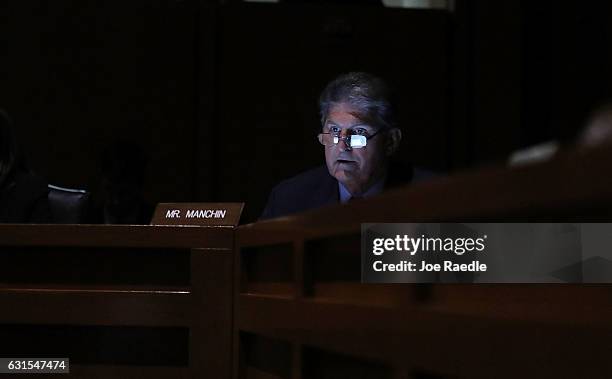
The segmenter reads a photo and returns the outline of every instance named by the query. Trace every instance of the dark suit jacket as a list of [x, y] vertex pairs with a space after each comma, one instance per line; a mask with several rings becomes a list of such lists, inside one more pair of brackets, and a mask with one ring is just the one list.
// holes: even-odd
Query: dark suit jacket
[[30, 173], [20, 172], [10, 179], [5, 184], [0, 190], [0, 223], [49, 223], [51, 220], [51, 213], [48, 202], [48, 189], [47, 184], [40, 176]]
[[[288, 215], [332, 204], [339, 203], [338, 181], [328, 173], [328, 168], [324, 165], [300, 174], [277, 185], [270, 193], [267, 204], [261, 216], [260, 220]], [[399, 185], [406, 184], [433, 176], [431, 173], [411, 167], [402, 166], [398, 164], [390, 164], [387, 179], [385, 185], [386, 189]]]

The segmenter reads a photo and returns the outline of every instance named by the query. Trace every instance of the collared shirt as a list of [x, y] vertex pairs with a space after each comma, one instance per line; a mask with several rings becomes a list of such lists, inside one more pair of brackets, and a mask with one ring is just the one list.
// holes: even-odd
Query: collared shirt
[[[373, 185], [365, 192], [355, 197], [364, 198], [370, 197], [380, 193], [383, 191], [384, 187], [385, 178], [381, 179]], [[345, 203], [349, 201], [353, 196], [349, 191], [342, 183], [338, 181], [340, 202]]]

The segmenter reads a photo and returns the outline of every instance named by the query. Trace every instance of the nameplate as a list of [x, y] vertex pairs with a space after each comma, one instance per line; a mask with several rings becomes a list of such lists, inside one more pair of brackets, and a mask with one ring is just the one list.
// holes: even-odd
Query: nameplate
[[188, 225], [195, 226], [237, 226], [245, 203], [158, 203], [150, 225]]

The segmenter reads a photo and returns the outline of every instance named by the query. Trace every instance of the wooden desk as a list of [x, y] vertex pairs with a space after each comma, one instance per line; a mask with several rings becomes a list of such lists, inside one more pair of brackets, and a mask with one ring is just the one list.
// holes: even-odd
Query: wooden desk
[[607, 362], [612, 352], [612, 287], [605, 285], [377, 285], [360, 283], [360, 222], [591, 220], [609, 218], [612, 213], [612, 155], [606, 149], [585, 154], [569, 155], [542, 165], [511, 170], [491, 168], [397, 190], [375, 199], [323, 209], [285, 218], [232, 228], [153, 227], [149, 226], [0, 225], [0, 356], [41, 357], [71, 357], [73, 377], [86, 378], [315, 378], [492, 378], [540, 377], [547, 378], [612, 378], [612, 366]]
[[231, 365], [231, 307], [234, 228], [216, 227], [94, 226], [90, 225], [0, 225], [0, 357], [69, 357], [71, 361], [71, 378], [229, 378]]
[[579, 221], [612, 219], [612, 148], [585, 153], [570, 153], [548, 163], [516, 169], [491, 168], [440, 179], [387, 193], [380, 197], [344, 205], [339, 205], [294, 216], [239, 227], [237, 233], [234, 335], [234, 378], [290, 378], [294, 379], [349, 378], [579, 378], [612, 378], [612, 287], [608, 285], [526, 285], [360, 284], [360, 224], [364, 222], [519, 221]]

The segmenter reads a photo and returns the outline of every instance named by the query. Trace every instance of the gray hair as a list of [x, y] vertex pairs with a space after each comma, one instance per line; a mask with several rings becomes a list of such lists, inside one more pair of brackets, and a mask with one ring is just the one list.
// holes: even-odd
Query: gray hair
[[321, 122], [324, 126], [330, 112], [334, 106], [342, 103], [346, 103], [356, 110], [354, 116], [365, 122], [380, 128], [390, 128], [397, 127], [396, 113], [396, 109], [391, 91], [388, 85], [380, 78], [364, 72], [351, 72], [339, 76], [329, 83], [322, 92], [319, 99], [319, 107]]

